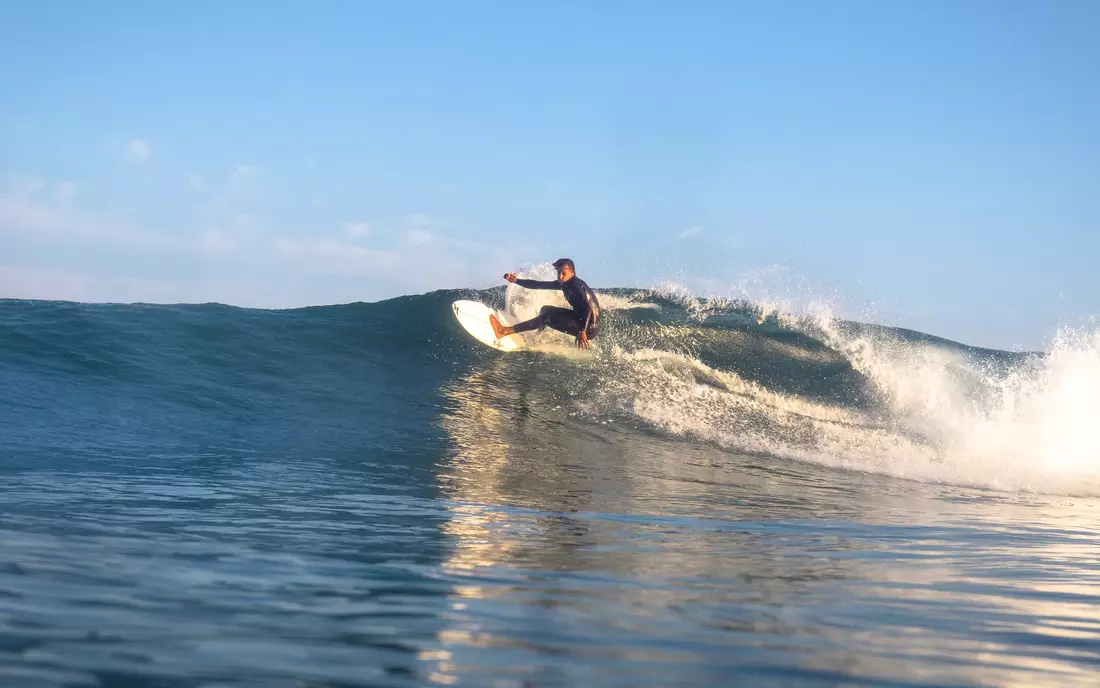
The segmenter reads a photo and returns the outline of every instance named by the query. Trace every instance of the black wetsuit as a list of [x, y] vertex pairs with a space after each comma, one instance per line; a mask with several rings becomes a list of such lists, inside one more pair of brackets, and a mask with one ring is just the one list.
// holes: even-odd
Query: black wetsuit
[[518, 333], [548, 327], [575, 336], [584, 328], [589, 339], [595, 338], [599, 332], [600, 308], [595, 293], [583, 280], [575, 276], [567, 282], [516, 279], [515, 284], [528, 289], [560, 289], [572, 309], [549, 306], [544, 306], [536, 317], [513, 326], [513, 330]]

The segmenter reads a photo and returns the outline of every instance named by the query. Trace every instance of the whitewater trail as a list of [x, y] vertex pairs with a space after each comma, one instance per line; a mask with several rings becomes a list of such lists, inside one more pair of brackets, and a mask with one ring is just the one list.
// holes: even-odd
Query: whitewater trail
[[940, 460], [927, 470], [928, 478], [1000, 489], [1100, 495], [1100, 438], [1095, 424], [1100, 406], [1100, 331], [1065, 329], [1057, 333], [1047, 354], [1022, 357], [1011, 365], [998, 364], [934, 342], [909, 342], [883, 332], [848, 330], [823, 307], [808, 322], [807, 329], [846, 356], [852, 364], [881, 390], [883, 401], [902, 423], [922, 434], [939, 449]]
[[[894, 331], [858, 327], [834, 317], [828, 307], [813, 301], [803, 314], [783, 310], [792, 300], [771, 298], [764, 304], [735, 299], [703, 299], [669, 288], [655, 293], [683, 308], [697, 323], [738, 309], [758, 324], [769, 318], [781, 326], [819, 340], [844, 357], [877, 390], [877, 408], [854, 409], [773, 390], [728, 370], [713, 368], [691, 354], [690, 329], [668, 327], [663, 347], [633, 346], [625, 336], [602, 342], [598, 358], [577, 357], [578, 363], [598, 370], [598, 383], [591, 383], [577, 405], [589, 418], [631, 417], [679, 437], [716, 444], [733, 451], [774, 456], [922, 481], [1004, 490], [1083, 495], [1100, 495], [1100, 442], [1094, 422], [1100, 405], [1100, 332], [1065, 331], [1058, 334], [1049, 353], [1005, 360], [980, 356], [965, 347], [901, 337]], [[542, 305], [564, 305], [559, 294], [507, 288], [506, 307], [519, 318], [532, 317]], [[599, 293], [604, 310], [661, 309], [642, 294], [626, 298]], [[540, 339], [565, 350], [569, 342], [553, 333], [544, 333]]]

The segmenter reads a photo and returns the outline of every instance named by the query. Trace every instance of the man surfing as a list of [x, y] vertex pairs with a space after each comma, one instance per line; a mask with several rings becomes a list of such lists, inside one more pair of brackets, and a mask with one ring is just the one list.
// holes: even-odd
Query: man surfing
[[528, 289], [560, 289], [572, 309], [549, 306], [544, 306], [535, 318], [510, 326], [503, 326], [493, 314], [489, 319], [498, 340], [509, 335], [547, 327], [576, 337], [578, 349], [588, 349], [589, 341], [599, 334], [600, 308], [595, 293], [585, 282], [576, 276], [574, 263], [571, 259], [563, 258], [552, 263], [558, 274], [557, 281], [542, 281], [517, 278], [516, 273], [508, 273], [503, 276], [507, 281]]

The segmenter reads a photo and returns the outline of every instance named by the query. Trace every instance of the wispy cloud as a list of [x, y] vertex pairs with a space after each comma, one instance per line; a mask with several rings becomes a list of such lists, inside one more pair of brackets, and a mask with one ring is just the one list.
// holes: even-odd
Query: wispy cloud
[[[299, 289], [310, 286], [312, 282], [302, 285], [258, 282], [237, 277], [214, 276], [177, 282], [115, 274], [106, 275], [67, 269], [56, 269], [38, 266], [0, 265], [0, 297], [91, 302], [199, 303], [216, 302], [251, 307], [280, 307], [308, 305]], [[322, 297], [311, 302], [325, 301]]]
[[258, 178], [261, 170], [251, 164], [241, 163], [230, 169], [228, 180], [224, 185], [215, 185], [211, 187], [213, 198], [222, 206], [226, 208], [238, 207], [240, 203], [244, 202], [258, 191]]
[[[141, 252], [154, 251], [176, 251], [223, 254], [227, 251], [228, 239], [211, 229], [196, 233], [169, 234], [144, 227], [125, 218], [110, 216], [77, 203], [79, 188], [71, 182], [51, 184], [35, 177], [16, 177], [0, 190], [0, 232], [12, 232], [31, 237], [38, 241], [76, 241], [91, 245], [109, 245], [114, 248]], [[233, 226], [238, 229], [244, 227], [238, 217]]]
[[54, 187], [53, 196], [54, 200], [62, 207], [68, 207], [72, 205], [79, 191], [79, 187], [75, 184], [71, 182], [65, 181], [58, 184]]
[[434, 237], [429, 231], [422, 229], [409, 229], [406, 234], [408, 241], [414, 245], [423, 245], [431, 243]]
[[298, 269], [328, 274], [361, 275], [387, 275], [400, 272], [401, 255], [393, 251], [370, 249], [354, 243], [333, 239], [302, 239], [280, 238], [270, 242], [270, 247], [277, 253], [290, 260], [292, 266]]
[[403, 223], [405, 230], [404, 234], [407, 241], [414, 246], [422, 246], [430, 243], [435, 239], [429, 228], [432, 224], [428, 215], [421, 213], [413, 213], [405, 216]]
[[127, 152], [131, 160], [138, 164], [144, 164], [152, 155], [152, 149], [149, 143], [140, 138], [135, 138], [128, 143], [127, 148]]
[[696, 237], [700, 235], [702, 231], [699, 226], [692, 226], [685, 229], [678, 234], [679, 238], [683, 240], [692, 238]]
[[243, 233], [254, 233], [258, 232], [260, 228], [257, 219], [254, 215], [246, 213], [239, 213], [234, 215], [231, 221], [232, 226], [237, 230]]
[[33, 233], [47, 233], [57, 230], [63, 223], [63, 219], [60, 214], [47, 207], [37, 203], [33, 197], [16, 193], [0, 198], [0, 229]]
[[469, 277], [471, 266], [470, 252], [439, 243], [426, 229], [407, 229], [405, 248], [395, 247], [385, 248], [369, 247], [355, 241], [366, 231], [374, 231], [366, 222], [347, 224], [344, 236], [320, 238], [282, 237], [266, 243], [267, 248], [281, 257], [286, 268], [297, 272], [320, 276], [366, 277], [399, 285], [404, 289], [422, 290], [452, 286]]
[[371, 234], [372, 228], [371, 224], [363, 221], [346, 224], [346, 231], [348, 235], [354, 238], [363, 238], [368, 236]]
[[0, 196], [0, 229], [35, 234], [49, 234], [63, 231], [70, 225], [86, 225], [86, 222], [76, 222], [87, 218], [78, 218], [69, 206], [76, 188], [67, 184], [50, 185], [40, 178], [21, 175], [10, 180]]
[[26, 175], [10, 177], [5, 187], [5, 196], [17, 198], [27, 198], [32, 196], [44, 187], [46, 183], [42, 178]]
[[489, 250], [487, 246], [479, 242], [469, 240], [457, 239], [449, 239], [445, 242], [447, 246], [451, 246], [469, 253], [485, 253]]
[[[189, 189], [206, 192], [195, 215], [203, 219], [197, 227], [157, 227], [106, 210], [75, 183], [50, 181], [31, 176], [0, 178], [0, 244], [13, 239], [36, 249], [47, 262], [51, 247], [63, 245], [75, 250], [99, 248], [88, 255], [108, 255], [118, 258], [94, 267], [97, 258], [90, 258], [85, 273], [53, 269], [59, 266], [0, 266], [0, 296], [69, 299], [87, 301], [220, 301], [226, 303], [281, 306], [307, 299], [314, 304], [350, 297], [380, 298], [396, 292], [407, 293], [466, 284], [485, 261], [482, 246], [455, 240], [446, 232], [447, 224], [420, 212], [404, 215], [393, 225], [380, 228], [354, 216], [326, 237], [309, 236], [302, 230], [267, 223], [248, 212], [254, 208], [214, 203], [222, 192], [247, 196], [252, 185], [245, 182], [258, 174], [257, 168], [244, 164], [231, 168], [229, 183], [214, 184], [186, 171], [176, 173], [176, 191], [185, 198]], [[189, 268], [188, 278], [177, 283], [162, 280], [157, 267], [170, 260]], [[247, 284], [230, 284], [234, 276], [216, 284], [218, 274], [235, 275], [244, 261], [255, 274], [270, 273]], [[122, 144], [116, 141], [114, 153], [127, 153]], [[233, 181], [243, 183], [239, 189], [230, 189]]]
[[33, 177], [20, 177], [11, 182], [0, 196], [0, 229], [36, 235], [40, 237], [66, 237], [98, 242], [117, 242], [145, 245], [162, 245], [165, 241], [165, 237], [137, 229], [120, 220], [110, 220], [88, 210], [79, 207], [73, 202], [78, 189], [70, 181], [52, 185]]
[[99, 276], [77, 271], [59, 270], [25, 266], [10, 266], [0, 265], [0, 297], [93, 302], [163, 302], [181, 299], [173, 299], [167, 286], [155, 280], [117, 276]]
[[199, 249], [208, 256], [215, 257], [224, 257], [233, 253], [238, 248], [238, 241], [232, 236], [223, 230], [216, 228], [210, 228], [202, 232], [199, 237], [198, 242]]

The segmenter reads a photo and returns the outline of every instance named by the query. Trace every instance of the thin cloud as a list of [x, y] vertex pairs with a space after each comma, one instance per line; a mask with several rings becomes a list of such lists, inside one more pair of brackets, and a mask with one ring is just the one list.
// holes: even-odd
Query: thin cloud
[[79, 205], [75, 200], [79, 189], [69, 181], [51, 185], [34, 177], [22, 177], [9, 184], [0, 195], [0, 231], [16, 232], [34, 237], [41, 241], [79, 241], [95, 245], [108, 245], [139, 250], [189, 250], [189, 240], [143, 228], [121, 218], [111, 217]]
[[25, 176], [11, 180], [0, 197], [0, 229], [43, 235], [71, 232], [86, 233], [91, 229], [86, 217], [82, 217], [70, 207], [72, 198], [75, 193], [75, 185], [68, 183], [50, 185], [40, 178]]
[[230, 218], [226, 224], [221, 227], [213, 227], [205, 229], [199, 234], [195, 243], [200, 253], [208, 257], [222, 258], [239, 252], [239, 248], [254, 247], [256, 239], [261, 234], [261, 229], [255, 216], [245, 213], [238, 213]]
[[38, 177], [24, 175], [10, 178], [6, 186], [5, 193], [5, 197], [26, 198], [33, 196], [45, 186], [46, 181]]
[[242, 182], [253, 177], [257, 174], [257, 170], [254, 166], [246, 164], [240, 164], [233, 170], [232, 177], [233, 182]]
[[188, 176], [188, 184], [193, 191], [202, 192], [205, 188], [205, 183], [203, 179], [197, 175], [193, 174]]
[[137, 138], [130, 141], [127, 147], [127, 151], [130, 158], [137, 164], [143, 164], [151, 157], [152, 153], [151, 146], [143, 139]]
[[427, 214], [420, 213], [415, 213], [404, 216], [403, 222], [405, 229], [405, 238], [411, 244], [417, 246], [422, 246], [431, 243], [435, 238], [428, 228], [433, 224]]
[[448, 239], [445, 243], [449, 246], [471, 253], [485, 253], [489, 251], [489, 248], [483, 244], [475, 241], [459, 239]]
[[259, 230], [257, 222], [257, 218], [253, 215], [246, 213], [238, 213], [232, 217], [232, 225], [236, 230], [247, 233], [253, 233]]
[[55, 232], [63, 223], [63, 219], [59, 213], [38, 203], [34, 199], [17, 195], [0, 198], [0, 229], [4, 229], [38, 234]]
[[372, 226], [367, 222], [363, 221], [361, 222], [349, 223], [346, 227], [346, 231], [348, 235], [354, 238], [363, 238], [369, 236], [372, 230]]
[[225, 232], [219, 229], [211, 228], [201, 233], [198, 241], [198, 245], [201, 251], [208, 256], [215, 257], [223, 257], [231, 254], [238, 248], [238, 241]]
[[289, 305], [307, 305], [295, 302], [301, 298], [293, 287], [287, 288], [282, 284], [269, 284], [233, 277], [214, 277], [207, 279], [196, 279], [192, 276], [181, 283], [114, 274], [108, 275], [35, 266], [15, 265], [0, 265], [0, 297], [104, 303], [198, 303], [217, 302], [250, 307], [285, 307]]
[[410, 229], [406, 234], [408, 241], [414, 245], [425, 245], [431, 243], [434, 237], [429, 231], [422, 229]]
[[367, 277], [418, 290], [446, 287], [469, 275], [471, 267], [468, 257], [457, 255], [455, 251], [436, 250], [429, 246], [406, 250], [376, 249], [339, 238], [312, 239], [281, 237], [265, 245], [283, 260], [285, 268], [300, 273], [323, 276]]
[[700, 235], [702, 231], [700, 227], [696, 226], [691, 226], [679, 233], [679, 238], [682, 240], [688, 239], [696, 237]]
[[60, 205], [64, 207], [70, 206], [79, 192], [79, 188], [76, 184], [66, 181], [60, 183], [55, 186], [53, 193], [54, 200]]
[[280, 238], [270, 242], [270, 247], [277, 253], [288, 259], [294, 268], [305, 271], [325, 274], [362, 275], [388, 275], [400, 272], [401, 256], [391, 251], [371, 249], [346, 241], [331, 239], [296, 239]]
[[157, 281], [131, 277], [95, 275], [82, 272], [13, 265], [0, 265], [0, 297], [89, 302], [164, 302], [174, 300], [165, 284]]

